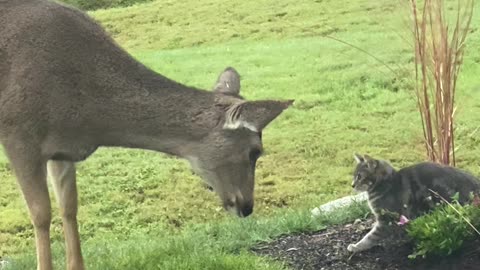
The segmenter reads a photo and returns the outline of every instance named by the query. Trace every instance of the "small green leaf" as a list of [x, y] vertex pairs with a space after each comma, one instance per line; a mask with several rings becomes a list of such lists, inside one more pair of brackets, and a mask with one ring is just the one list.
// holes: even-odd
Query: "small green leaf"
[[459, 200], [459, 192], [457, 192], [452, 196], [452, 200], [454, 200], [454, 202], [458, 202]]

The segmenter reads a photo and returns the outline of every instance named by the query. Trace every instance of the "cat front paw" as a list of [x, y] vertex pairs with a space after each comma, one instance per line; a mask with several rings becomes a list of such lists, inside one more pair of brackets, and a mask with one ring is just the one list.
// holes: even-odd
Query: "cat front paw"
[[357, 245], [355, 244], [349, 244], [347, 248], [348, 251], [351, 252], [357, 252], [358, 250]]

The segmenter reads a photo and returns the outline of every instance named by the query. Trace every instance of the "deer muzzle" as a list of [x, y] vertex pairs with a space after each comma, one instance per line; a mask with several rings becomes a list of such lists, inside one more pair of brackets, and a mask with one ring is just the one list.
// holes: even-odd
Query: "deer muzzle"
[[243, 196], [240, 192], [236, 192], [236, 194], [231, 196], [226, 200], [224, 202], [224, 208], [229, 212], [238, 216], [239, 217], [246, 217], [252, 214], [253, 212], [253, 200], [245, 200]]

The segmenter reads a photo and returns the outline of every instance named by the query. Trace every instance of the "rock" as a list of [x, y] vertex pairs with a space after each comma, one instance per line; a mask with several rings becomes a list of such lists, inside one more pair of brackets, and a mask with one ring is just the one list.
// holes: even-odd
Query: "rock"
[[353, 224], [356, 225], [362, 222], [361, 219], [356, 219]]
[[367, 200], [367, 196], [366, 192], [363, 192], [356, 195], [351, 196], [347, 196], [327, 203], [320, 206], [311, 210], [311, 213], [313, 217], [315, 217], [319, 216], [324, 212], [330, 212], [338, 208], [347, 206], [355, 202], [362, 202]]
[[313, 217], [316, 217], [321, 215], [321, 210], [318, 208], [313, 208], [315, 209], [311, 210], [311, 213]]
[[0, 260], [0, 270], [5, 269], [8, 264], [8, 261], [1, 259]]

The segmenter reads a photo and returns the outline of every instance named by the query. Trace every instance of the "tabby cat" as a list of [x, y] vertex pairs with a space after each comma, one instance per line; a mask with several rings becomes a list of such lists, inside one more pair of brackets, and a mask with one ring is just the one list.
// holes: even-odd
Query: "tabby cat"
[[372, 230], [361, 239], [358, 243], [349, 245], [347, 249], [351, 252], [360, 252], [379, 244], [390, 232], [389, 224], [392, 220], [384, 213], [395, 213], [413, 219], [432, 209], [440, 200], [429, 189], [435, 191], [442, 197], [449, 200], [458, 192], [458, 202], [463, 204], [469, 201], [473, 193], [478, 194], [480, 187], [480, 181], [475, 177], [461, 170], [448, 166], [427, 162], [416, 164], [397, 171], [386, 161], [373, 159], [367, 155], [363, 156], [356, 154], [354, 156], [357, 163], [352, 186], [357, 191], [366, 191], [368, 195], [368, 203], [376, 221]]

